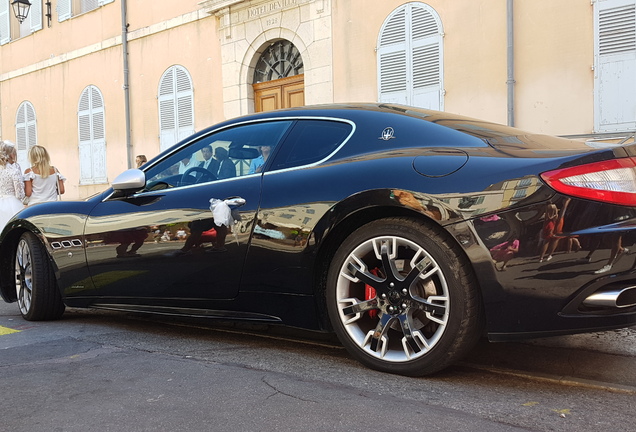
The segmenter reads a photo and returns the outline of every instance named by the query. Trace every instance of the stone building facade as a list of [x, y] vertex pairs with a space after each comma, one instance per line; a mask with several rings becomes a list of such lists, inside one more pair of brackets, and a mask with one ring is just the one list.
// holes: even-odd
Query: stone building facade
[[223, 120], [251, 112], [302, 105], [351, 102], [397, 102], [473, 116], [542, 133], [583, 136], [630, 135], [636, 128], [636, 0], [506, 0], [409, 1], [397, 0], [33, 0], [28, 18], [21, 23], [12, 15], [11, 0], [0, 0], [0, 138], [16, 142], [23, 167], [29, 146], [44, 144], [67, 179], [67, 198], [82, 198], [104, 189], [117, 174], [133, 165], [137, 153], [151, 157], [193, 132]]

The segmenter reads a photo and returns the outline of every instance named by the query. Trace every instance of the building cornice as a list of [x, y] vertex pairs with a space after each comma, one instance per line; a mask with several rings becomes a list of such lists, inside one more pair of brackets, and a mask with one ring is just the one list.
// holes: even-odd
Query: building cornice
[[235, 5], [239, 3], [245, 2], [245, 0], [206, 0], [198, 3], [202, 10], [209, 14], [215, 14], [220, 11], [229, 7]]

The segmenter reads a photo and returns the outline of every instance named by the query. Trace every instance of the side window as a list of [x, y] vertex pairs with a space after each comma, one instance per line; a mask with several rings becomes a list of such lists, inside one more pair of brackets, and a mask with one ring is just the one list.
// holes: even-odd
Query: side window
[[265, 147], [272, 152], [294, 121], [273, 121], [269, 122], [242, 125], [230, 128], [204, 136], [187, 146], [180, 149], [157, 164], [148, 169], [146, 173], [147, 183], [146, 190], [157, 190], [228, 179], [258, 173], [267, 161], [269, 152], [265, 153]]
[[342, 122], [325, 120], [301, 120], [293, 127], [280, 151], [276, 156], [270, 170], [281, 169], [306, 165], [318, 162], [324, 159], [337, 149], [351, 133], [352, 127], [350, 124]]

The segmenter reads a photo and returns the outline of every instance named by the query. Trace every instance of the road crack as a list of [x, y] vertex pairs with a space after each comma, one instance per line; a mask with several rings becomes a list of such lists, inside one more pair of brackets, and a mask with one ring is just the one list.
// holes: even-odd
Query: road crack
[[308, 399], [305, 399], [292, 394], [286, 393], [280, 390], [275, 386], [271, 384], [267, 381], [265, 377], [264, 377], [260, 380], [274, 391], [274, 393], [268, 396], [266, 399], [269, 399], [279, 394], [295, 399], [305, 402], [317, 403], [316, 401]]

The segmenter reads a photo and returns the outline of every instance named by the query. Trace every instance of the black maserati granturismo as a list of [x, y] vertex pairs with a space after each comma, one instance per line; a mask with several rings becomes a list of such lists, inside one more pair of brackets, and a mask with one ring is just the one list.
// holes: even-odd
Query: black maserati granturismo
[[220, 123], [186, 138], [139, 168], [123, 172], [106, 191], [83, 201], [43, 203], [26, 208], [9, 221], [0, 237], [0, 293], [6, 302], [16, 302], [25, 320], [58, 320], [67, 306], [270, 323], [335, 333], [351, 355], [371, 369], [412, 376], [434, 373], [459, 360], [484, 335], [496, 341], [636, 326], [636, 145], [616, 145], [598, 149], [583, 142], [542, 135], [457, 115], [389, 104], [343, 104], [308, 107], [249, 115]]

